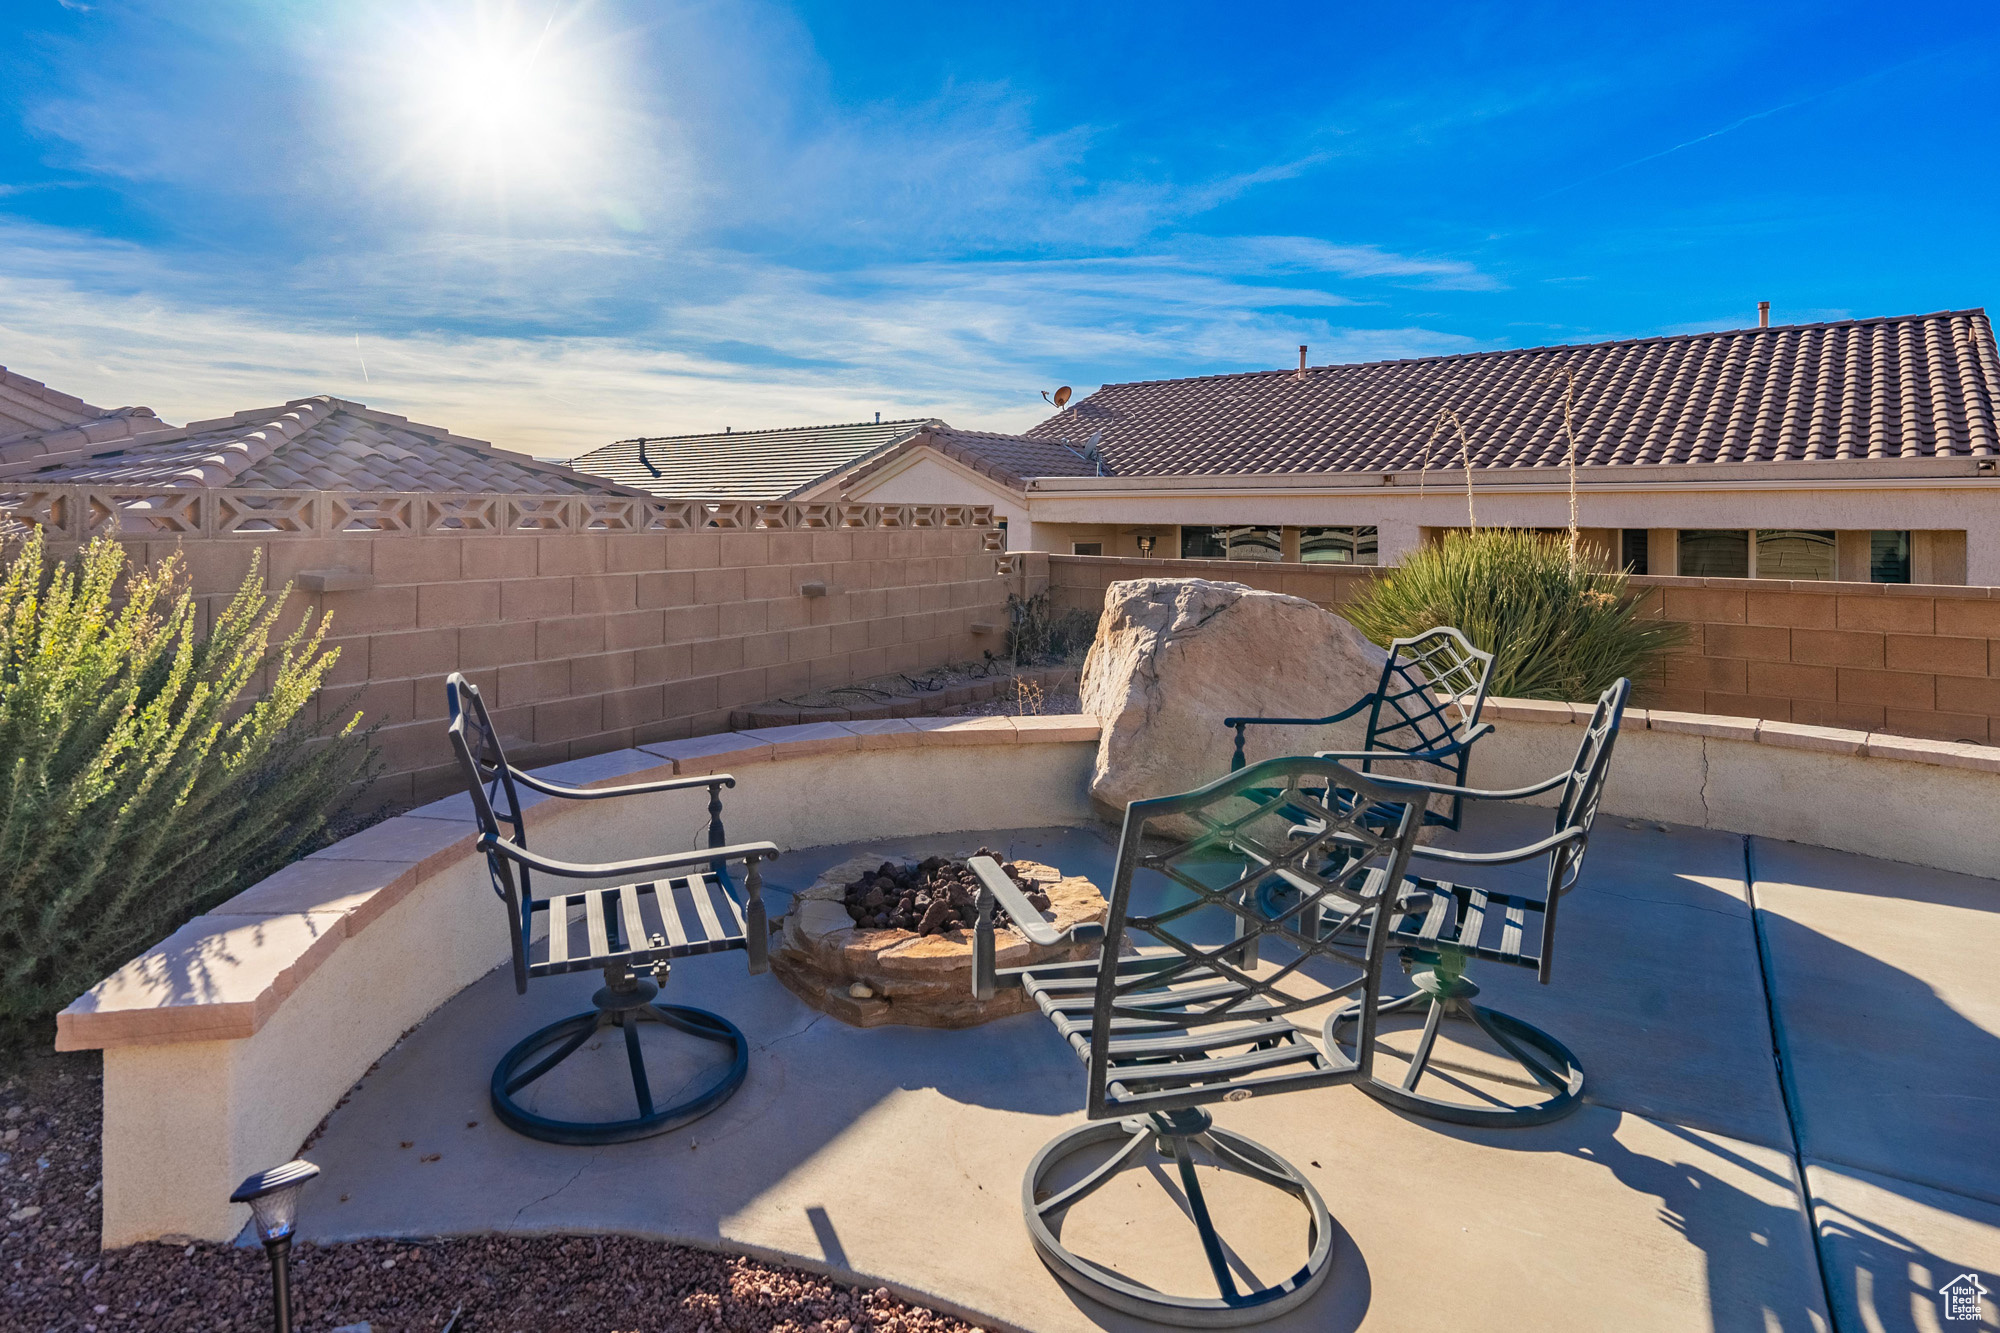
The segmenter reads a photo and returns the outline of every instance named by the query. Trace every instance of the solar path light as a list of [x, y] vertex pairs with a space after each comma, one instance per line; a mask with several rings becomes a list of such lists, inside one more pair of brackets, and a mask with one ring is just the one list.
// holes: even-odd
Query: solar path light
[[299, 1159], [248, 1177], [231, 1196], [231, 1202], [247, 1203], [252, 1209], [254, 1226], [269, 1256], [273, 1274], [274, 1326], [278, 1333], [291, 1333], [288, 1262], [300, 1192], [305, 1184], [319, 1174], [319, 1168], [306, 1160]]

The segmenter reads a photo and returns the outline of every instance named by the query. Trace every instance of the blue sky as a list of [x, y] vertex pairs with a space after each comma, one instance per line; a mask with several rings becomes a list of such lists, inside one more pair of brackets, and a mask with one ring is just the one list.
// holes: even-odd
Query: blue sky
[[2000, 14], [1992, 4], [1360, 5], [710, 4], [377, 0], [135, 3], [0, 0], [0, 362], [106, 406], [143, 403], [178, 421], [330, 392], [535, 453], [572, 453], [622, 435], [917, 415], [1006, 430], [1040, 419], [1042, 388], [1289, 365], [1304, 341], [1315, 364], [1742, 326], [1766, 298], [1780, 323], [1957, 308], [2000, 301], [1993, 107]]

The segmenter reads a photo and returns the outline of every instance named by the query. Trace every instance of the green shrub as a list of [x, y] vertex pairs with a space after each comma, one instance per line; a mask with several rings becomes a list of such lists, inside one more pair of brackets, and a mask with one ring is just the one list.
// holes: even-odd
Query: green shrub
[[[355, 782], [372, 777], [370, 748], [353, 719], [331, 736], [300, 717], [339, 651], [321, 648], [328, 620], [301, 623], [273, 655], [269, 642], [288, 588], [270, 600], [256, 565], [205, 637], [197, 633], [198, 606], [181, 576], [180, 557], [124, 575], [124, 550], [113, 539], [94, 540], [74, 562], [48, 567], [38, 531], [24, 541], [0, 580], [0, 1037], [11, 1044], [27, 1038], [62, 1006], [135, 954], [307, 850]], [[270, 682], [260, 697], [239, 701], [265, 668]]]
[[1626, 575], [1571, 557], [1565, 540], [1510, 528], [1447, 534], [1442, 541], [1422, 547], [1374, 583], [1343, 613], [1378, 645], [1440, 626], [1455, 626], [1480, 648], [1495, 654], [1491, 691], [1495, 696], [1559, 700], [1590, 700], [1621, 675], [1642, 682], [1657, 675], [1661, 656], [1685, 639], [1685, 626], [1639, 615], [1639, 594], [1628, 588]]

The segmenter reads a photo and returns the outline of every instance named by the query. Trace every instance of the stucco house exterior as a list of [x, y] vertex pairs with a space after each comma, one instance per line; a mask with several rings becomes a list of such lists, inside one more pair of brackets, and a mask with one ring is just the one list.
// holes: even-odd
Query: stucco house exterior
[[1392, 563], [1432, 534], [1477, 523], [1563, 530], [1569, 523], [1572, 481], [1563, 405], [1569, 388], [1577, 517], [1589, 540], [1642, 573], [2000, 585], [2000, 359], [1986, 312], [1970, 310], [1381, 362], [1107, 385], [1019, 436], [929, 426], [804, 493], [810, 498], [991, 504], [1008, 523], [1012, 548], [1083, 554]]

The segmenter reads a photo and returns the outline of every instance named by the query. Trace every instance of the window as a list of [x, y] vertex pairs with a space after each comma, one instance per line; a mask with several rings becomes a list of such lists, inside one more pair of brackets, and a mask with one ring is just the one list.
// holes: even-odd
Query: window
[[1079, 556], [1103, 556], [1102, 542], [1072, 542], [1072, 554]]
[[1878, 583], [1909, 583], [1911, 579], [1911, 535], [1909, 531], [1871, 531], [1870, 536], [1870, 581]]
[[1623, 529], [1621, 540], [1621, 563], [1627, 572], [1634, 575], [1646, 575], [1647, 569], [1649, 531], [1644, 529]]
[[1010, 549], [1008, 538], [1008, 519], [1004, 516], [996, 516], [994, 521], [1000, 533], [1002, 550]]
[[1227, 545], [1226, 530], [1211, 526], [1182, 526], [1181, 531], [1181, 559], [1227, 559]]
[[1687, 577], [1749, 577], [1749, 533], [1744, 530], [1681, 530], [1679, 534], [1678, 574]]
[[1800, 580], [1833, 580], [1837, 576], [1835, 535], [1833, 531], [1805, 530], [1758, 530], [1756, 536], [1756, 574], [1758, 578]]
[[1281, 529], [1277, 527], [1243, 526], [1228, 529], [1228, 559], [1234, 561], [1279, 561], [1283, 559]]
[[1304, 527], [1300, 529], [1300, 560], [1305, 563], [1332, 563], [1374, 565], [1378, 563], [1377, 527], [1372, 526], [1353, 527]]

